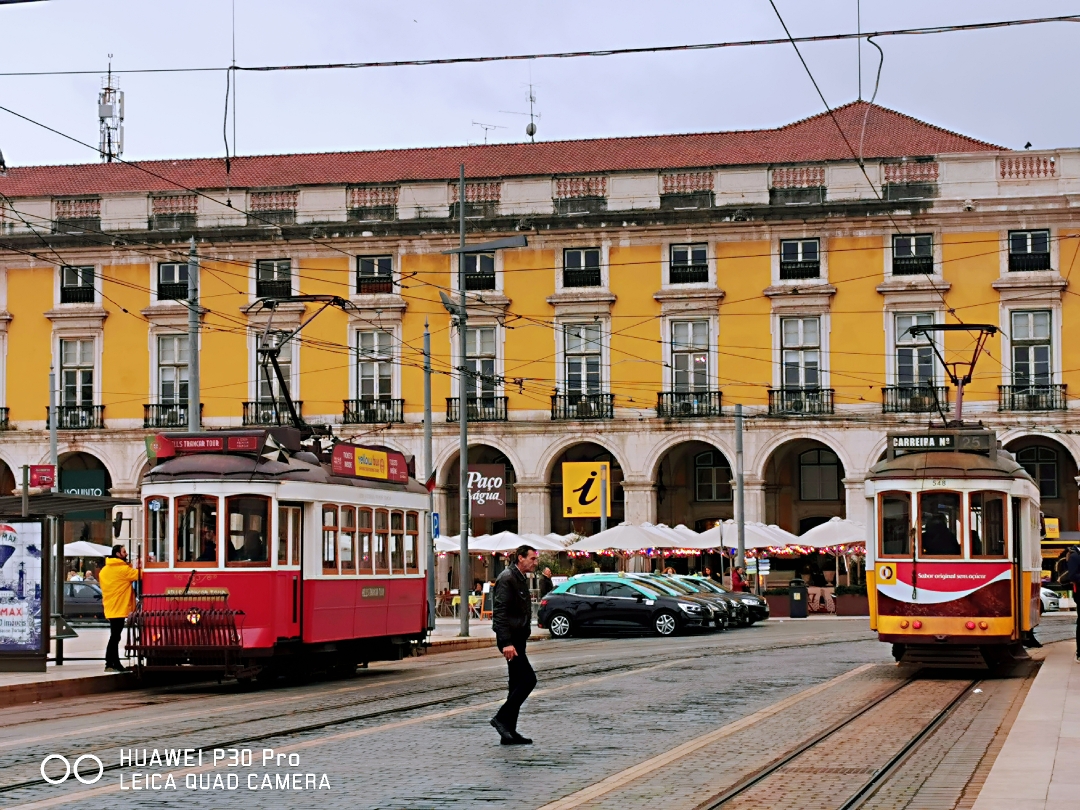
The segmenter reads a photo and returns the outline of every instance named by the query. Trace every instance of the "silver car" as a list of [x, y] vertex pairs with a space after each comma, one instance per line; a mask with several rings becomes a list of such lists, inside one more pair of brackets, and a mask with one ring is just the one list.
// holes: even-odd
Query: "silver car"
[[1058, 611], [1060, 607], [1060, 598], [1059, 593], [1044, 587], [1041, 590], [1041, 613]]

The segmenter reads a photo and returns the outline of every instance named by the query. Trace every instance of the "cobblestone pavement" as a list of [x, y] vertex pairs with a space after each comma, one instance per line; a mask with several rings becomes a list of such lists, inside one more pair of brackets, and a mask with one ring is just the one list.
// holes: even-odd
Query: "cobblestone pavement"
[[[245, 693], [234, 686], [163, 689], [0, 710], [0, 807], [65, 807], [294, 808], [317, 803], [321, 810], [340, 808], [537, 808], [563, 799], [683, 744], [721, 734], [715, 743], [578, 806], [693, 807], [731, 782], [730, 773], [762, 766], [773, 752], [813, 734], [896, 682], [898, 669], [862, 619], [827, 622], [774, 622], [721, 634], [670, 639], [632, 638], [541, 640], [529, 649], [541, 683], [524, 709], [521, 730], [536, 740], [534, 746], [502, 747], [487, 722], [505, 693], [505, 666], [492, 650], [478, 650], [375, 665], [355, 678]], [[120, 750], [206, 748], [202, 765], [126, 763], [89, 787], [70, 778], [62, 785], [43, 784], [38, 769], [46, 755], [95, 753], [107, 767], [119, 764]], [[251, 765], [212, 761], [212, 747], [230, 740], [253, 753]], [[813, 686], [820, 690], [759, 721], [757, 715]], [[1040, 632], [1044, 640], [1071, 633], [1071, 623], [1060, 621]], [[742, 718], [749, 726], [730, 734], [721, 728]], [[54, 760], [48, 773], [63, 776], [63, 764]], [[170, 774], [176, 789], [133, 789], [167, 785]], [[96, 774], [97, 764], [84, 763], [82, 773]], [[275, 749], [276, 759], [263, 760], [263, 749]]]

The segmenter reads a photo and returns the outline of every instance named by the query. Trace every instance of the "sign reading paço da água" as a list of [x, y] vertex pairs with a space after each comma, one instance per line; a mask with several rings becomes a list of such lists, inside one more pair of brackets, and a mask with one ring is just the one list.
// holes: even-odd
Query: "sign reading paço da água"
[[470, 513], [475, 517], [496, 519], [506, 517], [506, 466], [497, 464], [469, 464], [467, 474], [467, 485], [470, 498]]
[[562, 481], [564, 517], [573, 518], [601, 518], [601, 477], [605, 479], [607, 484], [605, 503], [607, 516], [611, 516], [611, 491], [610, 466], [609, 462], [563, 462], [562, 467]]

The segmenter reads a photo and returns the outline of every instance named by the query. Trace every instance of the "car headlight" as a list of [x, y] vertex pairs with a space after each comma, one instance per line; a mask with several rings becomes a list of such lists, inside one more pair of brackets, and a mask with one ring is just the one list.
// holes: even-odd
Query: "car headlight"
[[760, 601], [754, 598], [742, 598], [741, 600], [743, 604], [756, 606], [760, 604]]
[[696, 604], [686, 603], [680, 602], [679, 607], [684, 611], [690, 613], [701, 613], [701, 606]]

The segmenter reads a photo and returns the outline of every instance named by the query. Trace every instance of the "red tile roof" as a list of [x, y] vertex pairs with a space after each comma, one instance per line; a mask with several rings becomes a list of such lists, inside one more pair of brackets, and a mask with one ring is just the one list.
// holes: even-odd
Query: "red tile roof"
[[[226, 175], [224, 158], [212, 158], [137, 162], [146, 171], [121, 163], [10, 168], [7, 177], [0, 177], [0, 191], [9, 196], [41, 196], [170, 191], [185, 187], [194, 189], [253, 188], [443, 180], [457, 179], [459, 163], [465, 163], [468, 176], [474, 178], [575, 174], [852, 160], [851, 148], [858, 150], [864, 117], [866, 122], [863, 152], [865, 159], [1003, 150], [998, 146], [973, 139], [879, 106], [857, 101], [834, 110], [835, 122], [826, 112], [776, 129], [564, 141], [350, 152], [241, 157], [232, 159], [230, 175]], [[838, 134], [837, 121], [851, 146]]]

